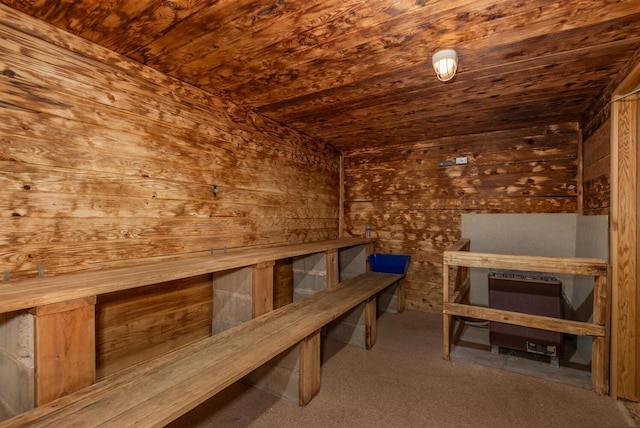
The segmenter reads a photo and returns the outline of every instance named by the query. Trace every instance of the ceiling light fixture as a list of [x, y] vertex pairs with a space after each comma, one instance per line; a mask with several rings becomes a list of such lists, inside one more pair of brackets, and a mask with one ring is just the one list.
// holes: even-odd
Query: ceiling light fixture
[[433, 55], [432, 60], [433, 66], [437, 76], [440, 81], [445, 82], [452, 79], [457, 71], [458, 59], [456, 51], [452, 49], [445, 49], [437, 52]]

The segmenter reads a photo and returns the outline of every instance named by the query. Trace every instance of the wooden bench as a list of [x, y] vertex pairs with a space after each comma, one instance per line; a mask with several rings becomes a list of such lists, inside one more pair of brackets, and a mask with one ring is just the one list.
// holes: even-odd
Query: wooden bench
[[[28, 397], [32, 397], [36, 407], [90, 385], [96, 381], [125, 368], [207, 337], [206, 324], [214, 322], [210, 331], [217, 333], [229, 327], [249, 320], [272, 310], [274, 299], [275, 261], [290, 259], [292, 263], [295, 291], [307, 279], [314, 279], [316, 285], [329, 288], [338, 284], [340, 278], [348, 278], [366, 271], [366, 256], [372, 243], [371, 239], [341, 238], [324, 241], [266, 247], [207, 251], [202, 255], [181, 256], [167, 260], [126, 262], [126, 266], [5, 281], [0, 288], [0, 313], [15, 312], [33, 328], [21, 334], [32, 334], [31, 338], [20, 339], [34, 344], [31, 350], [35, 368], [24, 365], [16, 366], [15, 379], [34, 378], [34, 386], [14, 382], [10, 387], [20, 388], [19, 395], [24, 398], [16, 406], [21, 409], [29, 408]], [[207, 292], [199, 292], [197, 298], [203, 310], [197, 313], [199, 331], [193, 333], [185, 323], [174, 323], [170, 315], [187, 313], [182, 299], [172, 300], [171, 312], [164, 320], [151, 316], [141, 322], [116, 325], [124, 333], [119, 337], [110, 336], [116, 351], [115, 360], [100, 351], [95, 340], [105, 331], [98, 321], [105, 315], [99, 301], [110, 293], [125, 297], [146, 287], [152, 287], [159, 297], [172, 282], [197, 278], [199, 290], [204, 290], [208, 281], [212, 282], [214, 300], [208, 309]], [[231, 278], [227, 285], [242, 284], [242, 291], [232, 289], [230, 293], [222, 289], [229, 273], [239, 273], [243, 278]], [[132, 338], [145, 334], [144, 346], [138, 345]], [[145, 332], [145, 322], [153, 323], [153, 331]], [[230, 296], [228, 301], [219, 301], [222, 295]], [[125, 361], [116, 357], [126, 355]], [[16, 329], [16, 322], [10, 328]]]
[[363, 302], [367, 302], [368, 326], [375, 339], [376, 319], [375, 296], [389, 286], [401, 279], [404, 275], [367, 272], [301, 300], [267, 313], [243, 324], [121, 372], [83, 389], [0, 423], [0, 427], [101, 426], [140, 426], [149, 427], [165, 425], [203, 402], [279, 354], [300, 342], [300, 390], [301, 404], [305, 404], [318, 392], [320, 385], [320, 331], [323, 326]]

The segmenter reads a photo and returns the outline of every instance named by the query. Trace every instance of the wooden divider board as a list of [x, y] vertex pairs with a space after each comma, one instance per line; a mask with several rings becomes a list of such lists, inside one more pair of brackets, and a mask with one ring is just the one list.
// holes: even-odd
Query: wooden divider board
[[42, 405], [92, 384], [95, 380], [95, 307], [96, 299], [93, 297], [39, 307], [32, 311], [35, 321], [35, 395], [36, 405]]

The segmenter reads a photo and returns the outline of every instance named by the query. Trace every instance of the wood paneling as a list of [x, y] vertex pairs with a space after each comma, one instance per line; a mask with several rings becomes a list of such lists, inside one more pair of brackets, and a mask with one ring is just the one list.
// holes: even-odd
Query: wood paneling
[[212, 315], [212, 278], [210, 274], [157, 285], [138, 288], [99, 296], [96, 308], [96, 359], [97, 377], [102, 378], [139, 362], [144, 361], [211, 335]]
[[[484, 213], [549, 213], [576, 212], [578, 131], [576, 122], [556, 125], [449, 138], [384, 149], [376, 148], [352, 152], [345, 156], [346, 208], [346, 233], [355, 236], [364, 236], [366, 223], [372, 224], [372, 237], [378, 238], [375, 244], [375, 252], [408, 254], [412, 256], [405, 282], [407, 307], [439, 313], [442, 302], [442, 251], [461, 237], [461, 214], [473, 212]], [[440, 161], [449, 161], [461, 156], [468, 157], [468, 164], [445, 167], [438, 166]]]
[[[33, 276], [42, 264], [47, 274], [103, 267], [125, 260], [191, 253], [216, 248], [324, 239], [337, 237], [339, 172], [336, 152], [327, 146], [252, 113], [83, 40], [21, 15], [14, 22], [3, 7], [0, 17], [0, 68], [1, 112], [0, 135], [3, 147], [0, 180], [0, 260], [13, 278]], [[214, 198], [212, 192], [214, 184], [220, 191]], [[13, 29], [22, 26], [25, 32]]]
[[276, 309], [293, 302], [293, 291], [294, 287], [293, 276], [293, 259], [291, 258], [276, 260], [274, 268], [274, 288], [273, 292], [274, 296], [273, 308]]
[[[208, 0], [163, 2], [140, 0], [134, 2], [87, 0], [49, 2], [42, 0], [2, 0], [11, 26], [37, 32], [39, 36], [59, 40], [58, 34], [25, 21], [17, 11], [22, 11], [188, 83], [260, 113], [346, 151], [401, 142], [408, 144], [448, 136], [579, 121], [627, 60], [640, 46], [640, 9], [638, 0], [534, 0], [515, 2], [508, 0], [432, 0], [428, 1], [350, 0], [310, 0], [305, 2], [249, 0], [227, 2]], [[456, 48], [460, 61], [457, 77], [445, 85], [436, 79], [431, 63], [432, 54], [444, 47]], [[597, 101], [596, 111], [601, 111], [602, 103]], [[76, 44], [62, 43], [74, 50]]]
[[[0, 131], [0, 262], [14, 280], [35, 276], [42, 265], [46, 276], [75, 271], [99, 269], [166, 258], [187, 257], [227, 248], [336, 238], [338, 230], [338, 207], [339, 163], [336, 151], [327, 145], [91, 43], [22, 15], [14, 15], [0, 8], [0, 89], [2, 93]], [[97, 315], [97, 368], [99, 378], [211, 334], [211, 279], [205, 276], [100, 297]], [[220, 192], [212, 194], [214, 184]]]
[[582, 157], [583, 155], [583, 176], [584, 202], [583, 211], [584, 215], [608, 215], [610, 211], [611, 151], [611, 122], [607, 119], [584, 143]]

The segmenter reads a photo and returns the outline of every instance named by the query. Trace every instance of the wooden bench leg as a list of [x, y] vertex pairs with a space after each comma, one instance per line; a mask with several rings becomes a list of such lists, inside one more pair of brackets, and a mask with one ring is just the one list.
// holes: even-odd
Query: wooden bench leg
[[306, 338], [300, 343], [299, 348], [299, 406], [306, 406], [311, 400], [319, 392], [320, 388], [320, 334], [321, 329]]
[[365, 325], [366, 333], [365, 346], [367, 350], [371, 349], [375, 345], [377, 336], [377, 302], [375, 297], [366, 302], [365, 309]]
[[38, 307], [32, 310], [35, 320], [35, 392], [36, 406], [40, 406], [60, 397], [90, 385], [95, 381], [95, 308], [96, 298], [92, 297]]
[[326, 334], [327, 338], [349, 344], [367, 350], [371, 349], [376, 344], [377, 330], [377, 299], [375, 296], [370, 299], [362, 303], [327, 325]]
[[406, 306], [405, 301], [405, 282], [404, 278], [399, 281], [397, 288], [397, 313], [402, 313], [405, 309]]

